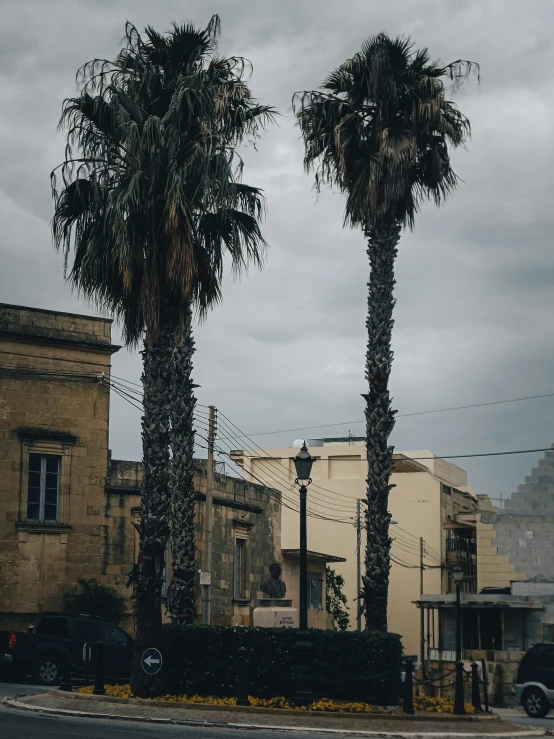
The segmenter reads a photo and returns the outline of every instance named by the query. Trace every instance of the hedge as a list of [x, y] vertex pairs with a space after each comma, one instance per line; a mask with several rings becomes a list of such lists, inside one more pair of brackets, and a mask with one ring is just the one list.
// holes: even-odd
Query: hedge
[[[236, 654], [240, 646], [249, 650], [249, 666], [250, 694], [256, 697], [267, 698], [278, 696], [292, 697], [294, 692], [294, 646], [298, 638], [296, 630], [252, 627], [192, 626], [166, 625], [164, 629], [162, 647], [166, 691], [171, 693], [209, 695], [226, 697], [236, 695]], [[401, 692], [401, 677], [402, 647], [399, 635], [377, 632], [322, 631], [313, 629], [309, 632], [313, 649], [312, 677], [315, 696], [339, 699], [357, 700], [382, 705], [390, 705], [398, 702]]]

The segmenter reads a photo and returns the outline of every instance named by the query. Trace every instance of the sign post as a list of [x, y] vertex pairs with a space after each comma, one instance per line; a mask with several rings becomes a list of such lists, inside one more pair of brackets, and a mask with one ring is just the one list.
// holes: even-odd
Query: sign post
[[143, 672], [147, 675], [153, 677], [161, 671], [162, 667], [162, 656], [159, 650], [155, 648], [148, 648], [143, 653], [141, 659], [141, 664]]

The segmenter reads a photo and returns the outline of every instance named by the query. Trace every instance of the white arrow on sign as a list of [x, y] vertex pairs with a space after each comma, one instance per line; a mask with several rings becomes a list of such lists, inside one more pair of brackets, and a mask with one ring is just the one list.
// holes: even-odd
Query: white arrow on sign
[[144, 661], [150, 668], [152, 665], [153, 664], [159, 664], [160, 662], [160, 660], [150, 656], [146, 657]]

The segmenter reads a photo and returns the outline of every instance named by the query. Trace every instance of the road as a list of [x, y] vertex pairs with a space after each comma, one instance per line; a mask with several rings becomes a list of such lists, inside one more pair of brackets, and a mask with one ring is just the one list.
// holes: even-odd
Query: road
[[532, 719], [528, 717], [522, 709], [517, 708], [515, 709], [494, 709], [496, 713], [497, 713], [505, 720], [518, 725], [545, 730], [549, 729], [554, 731], [554, 708], [546, 719]]
[[[252, 739], [256, 736], [273, 736], [288, 739], [329, 739], [329, 734], [298, 732], [267, 731], [255, 732], [251, 730], [227, 729], [221, 728], [150, 725], [138, 722], [130, 722], [51, 716], [15, 709], [0, 705], [0, 737], [23, 737], [27, 739], [90, 739], [175, 739]], [[0, 682], [0, 697], [13, 697], [22, 693], [33, 694], [50, 689], [32, 685], [12, 684]]]
[[[42, 715], [37, 713], [12, 709], [6, 706], [0, 705], [0, 723], [2, 736], [20, 736], [26, 739], [73, 739], [78, 736], [82, 739], [103, 739], [107, 736], [113, 739], [252, 739], [257, 734], [271, 735], [288, 739], [329, 739], [329, 734], [298, 732], [267, 731], [255, 732], [251, 730], [227, 729], [221, 728], [148, 725], [138, 722], [129, 722]], [[522, 726], [530, 726], [541, 730], [554, 729], [554, 710], [549, 719], [529, 719], [521, 709], [496, 709], [503, 719]], [[24, 693], [30, 695], [49, 690], [49, 688], [33, 685], [14, 684], [0, 682], [0, 698], [11, 697]]]

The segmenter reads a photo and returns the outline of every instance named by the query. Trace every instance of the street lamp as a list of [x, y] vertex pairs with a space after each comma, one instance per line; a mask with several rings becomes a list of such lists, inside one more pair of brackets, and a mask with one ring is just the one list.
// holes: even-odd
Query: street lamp
[[300, 500], [300, 579], [299, 638], [295, 648], [297, 657], [295, 685], [295, 705], [309, 705], [313, 700], [310, 670], [311, 644], [308, 631], [307, 608], [307, 487], [311, 482], [311, 471], [315, 458], [310, 456], [305, 441], [301, 449], [293, 460], [296, 472], [296, 482], [299, 486]]
[[461, 607], [461, 587], [464, 575], [463, 570], [460, 566], [456, 565], [451, 570], [456, 589], [456, 673], [455, 690], [454, 713], [460, 715], [465, 715], [464, 699], [463, 678], [462, 649]]

